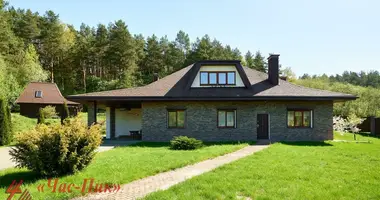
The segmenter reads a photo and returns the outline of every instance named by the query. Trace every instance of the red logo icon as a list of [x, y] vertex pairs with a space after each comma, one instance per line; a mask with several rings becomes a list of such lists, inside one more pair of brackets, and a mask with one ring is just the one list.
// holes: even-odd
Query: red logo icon
[[12, 200], [15, 194], [21, 194], [21, 197], [20, 195], [19, 200], [31, 200], [32, 198], [28, 190], [24, 190], [24, 192], [22, 192], [21, 188], [20, 188], [23, 182], [23, 180], [20, 180], [17, 184], [17, 181], [15, 180], [13, 180], [10, 186], [7, 188], [6, 193], [10, 194], [9, 195], [7, 199], [8, 200]]

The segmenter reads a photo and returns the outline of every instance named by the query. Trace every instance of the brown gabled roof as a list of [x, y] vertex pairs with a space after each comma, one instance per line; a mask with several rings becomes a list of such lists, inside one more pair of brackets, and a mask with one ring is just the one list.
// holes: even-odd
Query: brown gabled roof
[[[78, 105], [79, 103], [74, 102], [66, 100], [62, 95], [59, 89], [55, 83], [36, 82], [32, 82], [28, 84], [23, 92], [16, 101], [16, 103], [26, 103], [47, 104], [63, 104], [65, 100], [67, 104], [74, 105]], [[40, 98], [35, 97], [35, 92], [37, 91], [42, 91], [42, 97]]]
[[[207, 88], [191, 88], [189, 87], [193, 81], [200, 65], [204, 65], [204, 60], [189, 66], [150, 84], [142, 87], [131, 88], [91, 93], [70, 96], [67, 98], [74, 100], [342, 100], [357, 99], [354, 95], [309, 88], [293, 84], [279, 79], [279, 85], [273, 85], [267, 80], [269, 75], [246, 67], [241, 67], [240, 62], [232, 61], [213, 61], [213, 64], [223, 64], [232, 62], [236, 64], [238, 71], [244, 81], [245, 76], [249, 85], [245, 84], [246, 87], [232, 88], [219, 88], [215, 87]], [[243, 74], [240, 73], [242, 69]]]

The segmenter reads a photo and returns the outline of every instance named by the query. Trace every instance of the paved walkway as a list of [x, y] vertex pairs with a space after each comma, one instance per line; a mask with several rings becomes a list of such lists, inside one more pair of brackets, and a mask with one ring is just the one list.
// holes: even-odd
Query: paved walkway
[[171, 171], [166, 172], [155, 175], [138, 180], [132, 182], [121, 186], [121, 189], [117, 192], [113, 192], [93, 194], [83, 197], [76, 198], [75, 200], [85, 200], [116, 199], [129, 200], [141, 198], [145, 196], [150, 193], [160, 190], [164, 190], [174, 185], [184, 181], [190, 178], [210, 171], [225, 164], [229, 163], [252, 154], [268, 147], [268, 145], [252, 145], [254, 146], [249, 146], [234, 152], [208, 160], [204, 161], [191, 165]]
[[0, 166], [0, 170], [6, 169], [7, 168], [14, 167], [15, 165], [15, 163], [11, 160], [11, 156], [9, 154], [10, 147], [0, 147], [0, 161], [1, 159]]

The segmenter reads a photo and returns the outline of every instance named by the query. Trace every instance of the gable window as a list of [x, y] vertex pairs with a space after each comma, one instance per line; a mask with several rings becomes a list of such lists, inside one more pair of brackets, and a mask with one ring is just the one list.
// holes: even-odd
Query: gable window
[[287, 123], [288, 127], [301, 128], [312, 128], [312, 110], [288, 110], [287, 113]]
[[230, 85], [235, 85], [235, 72], [228, 72], [227, 75], [227, 84]]
[[219, 129], [220, 128], [235, 128], [236, 126], [236, 110], [218, 110], [217, 117], [217, 121]]
[[185, 126], [185, 110], [168, 110], [168, 127], [171, 128], [184, 128]]
[[35, 98], [42, 98], [42, 91], [35, 91]]
[[213, 72], [209, 72], [208, 75], [209, 73], [209, 83], [210, 85], [214, 85], [217, 84], [217, 73]]
[[200, 83], [201, 85], [205, 85], [208, 84], [209, 81], [208, 76], [208, 72], [200, 72]]
[[235, 78], [236, 80], [236, 77], [235, 72], [211, 72], [204, 71], [200, 72], [200, 85], [235, 85], [236, 83]]

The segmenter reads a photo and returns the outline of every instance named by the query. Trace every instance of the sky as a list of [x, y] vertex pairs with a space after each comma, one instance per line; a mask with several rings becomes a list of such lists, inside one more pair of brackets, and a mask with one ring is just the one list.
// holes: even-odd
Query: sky
[[48, 10], [52, 10], [59, 15], [62, 22], [73, 25], [78, 29], [81, 23], [94, 26], [100, 23], [106, 24], [121, 19], [127, 23], [129, 31], [133, 34], [142, 34], [146, 37], [154, 34], [159, 37], [167, 35], [170, 40], [174, 40], [178, 31], [182, 30], [189, 34], [191, 41], [208, 34], [211, 38], [215, 38], [224, 44], [229, 44], [232, 48], [236, 47], [244, 54], [249, 50], [253, 52], [260, 50], [265, 57], [270, 53], [279, 53], [282, 66], [291, 67], [298, 77], [305, 73], [312, 74], [339, 74], [346, 70], [359, 72], [360, 71], [380, 70], [379, 58], [380, 50], [380, 1], [376, 0], [320, 0], [316, 1], [302, 0], [193, 0], [133, 0], [109, 0], [105, 1], [95, 0], [9, 0], [10, 5], [25, 9], [30, 9], [41, 14]]

